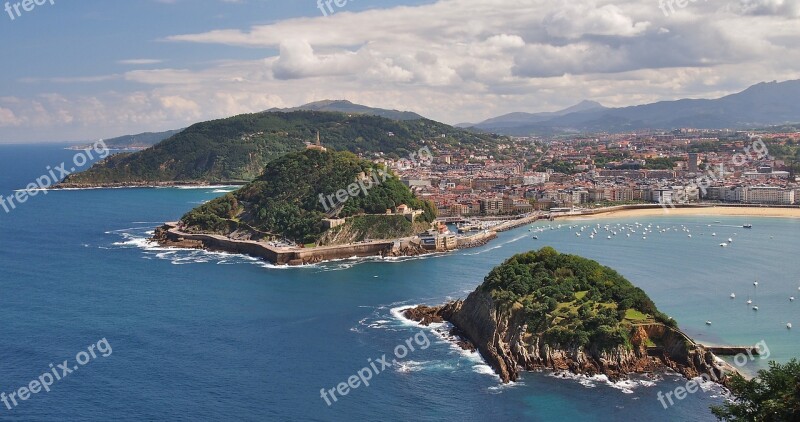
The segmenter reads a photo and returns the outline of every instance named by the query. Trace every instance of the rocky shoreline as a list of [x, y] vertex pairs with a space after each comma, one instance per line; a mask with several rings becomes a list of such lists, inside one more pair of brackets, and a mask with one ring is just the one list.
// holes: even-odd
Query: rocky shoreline
[[210, 182], [202, 182], [190, 181], [184, 182], [173, 181], [169, 182], [135, 182], [113, 183], [102, 183], [98, 184], [90, 183], [74, 183], [70, 182], [60, 183], [50, 188], [54, 190], [65, 189], [111, 189], [134, 188], [150, 188], [173, 187], [196, 187], [200, 188], [204, 187], [225, 186], [240, 186], [246, 184], [246, 182], [238, 181]]
[[[454, 326], [450, 334], [460, 339], [457, 344], [467, 350], [478, 350], [484, 360], [505, 383], [516, 381], [522, 371], [552, 370], [590, 376], [605, 375], [612, 381], [617, 381], [635, 373], [652, 373], [670, 369], [688, 378], [704, 376], [723, 385], [727, 384], [732, 368], [718, 359], [715, 355], [676, 330], [657, 323], [639, 325], [632, 328], [632, 350], [621, 346], [611, 350], [600, 350], [592, 345], [581, 348], [555, 348], [545, 343], [541, 336], [528, 332], [520, 312], [505, 312], [498, 310], [490, 294], [479, 289], [472, 293], [463, 301], [459, 300], [435, 307], [423, 306], [408, 309], [403, 312], [404, 317], [426, 326], [447, 321]], [[648, 340], [656, 340], [664, 346], [659, 349], [647, 348]]]

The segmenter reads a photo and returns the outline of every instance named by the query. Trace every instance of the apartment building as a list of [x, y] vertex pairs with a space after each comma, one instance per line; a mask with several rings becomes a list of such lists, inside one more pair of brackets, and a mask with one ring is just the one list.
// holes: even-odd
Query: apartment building
[[795, 203], [795, 191], [791, 189], [787, 189], [779, 187], [765, 186], [760, 187], [750, 187], [744, 188], [744, 202], [758, 204], [790, 205]]

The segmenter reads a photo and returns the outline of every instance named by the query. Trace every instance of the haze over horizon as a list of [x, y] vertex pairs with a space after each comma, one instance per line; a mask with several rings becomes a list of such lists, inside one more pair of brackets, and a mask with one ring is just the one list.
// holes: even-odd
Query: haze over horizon
[[477, 122], [510, 112], [556, 111], [588, 99], [615, 107], [686, 98], [716, 98], [737, 92], [759, 82], [800, 79], [800, 54], [793, 46], [800, 33], [800, 5], [780, 0], [691, 2], [684, 8], [662, 11], [657, 1], [628, 1], [580, 0], [567, 5], [534, 1], [424, 0], [362, 0], [349, 2], [326, 18], [315, 3], [242, 0], [152, 0], [108, 6], [107, 2], [89, 1], [46, 3], [11, 19], [11, 12], [0, 15], [0, 28], [8, 62], [15, 63], [0, 70], [3, 86], [0, 96], [0, 143], [82, 140], [183, 127], [200, 121], [329, 99], [344, 99], [368, 106], [409, 111], [450, 124]]

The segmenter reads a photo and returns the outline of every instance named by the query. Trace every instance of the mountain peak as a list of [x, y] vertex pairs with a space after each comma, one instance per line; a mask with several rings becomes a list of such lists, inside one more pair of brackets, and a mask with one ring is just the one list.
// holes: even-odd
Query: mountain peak
[[584, 100], [580, 102], [580, 103], [559, 111], [556, 113], [562, 114], [566, 114], [576, 112], [598, 109], [602, 109], [607, 108], [600, 103], [592, 100]]
[[276, 107], [267, 111], [289, 112], [296, 111], [309, 111], [336, 112], [352, 114], [362, 114], [383, 117], [395, 120], [416, 120], [424, 117], [414, 112], [383, 109], [356, 104], [348, 100], [331, 100], [327, 99], [309, 103], [301, 106], [281, 109]]
[[301, 108], [324, 107], [333, 105], [337, 104], [344, 105], [356, 105], [348, 100], [334, 100], [326, 99], [312, 102], [299, 106]]
[[795, 99], [800, 95], [800, 80], [761, 82], [739, 92], [715, 99], [687, 99], [663, 101], [646, 104], [616, 108], [607, 108], [596, 102], [587, 100], [561, 111], [548, 113], [512, 113], [484, 121], [474, 127], [485, 131], [506, 135], [525, 136], [533, 134], [545, 135], [579, 131], [584, 132], [627, 132], [640, 129], [662, 129], [666, 130], [684, 127], [708, 129], [743, 129], [800, 122], [800, 106]]

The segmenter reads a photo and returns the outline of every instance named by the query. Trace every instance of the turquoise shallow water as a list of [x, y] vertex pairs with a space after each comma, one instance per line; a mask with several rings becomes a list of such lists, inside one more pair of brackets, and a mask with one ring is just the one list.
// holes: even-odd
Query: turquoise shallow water
[[[549, 245], [563, 252], [578, 253], [615, 268], [652, 297], [660, 309], [677, 319], [683, 329], [702, 342], [749, 345], [764, 340], [773, 359], [784, 361], [800, 352], [798, 333], [784, 328], [787, 321], [800, 322], [799, 301], [789, 302], [788, 296], [800, 296], [800, 263], [795, 257], [799, 246], [800, 220], [711, 217], [651, 217], [637, 222], [678, 229], [636, 237], [576, 237], [569, 225], [589, 222], [557, 222], [552, 231], [543, 223], [535, 241], [526, 227], [501, 234], [500, 239], [481, 248], [421, 259], [342, 261], [304, 268], [282, 269], [249, 258], [196, 251], [168, 251], [147, 247], [143, 240], [160, 221], [173, 220], [193, 206], [221, 194], [226, 188], [196, 189], [125, 189], [55, 192], [35, 197], [11, 214], [0, 214], [0, 390], [8, 393], [28, 383], [56, 364], [106, 337], [114, 353], [92, 361], [54, 385], [49, 393], [38, 393], [11, 410], [0, 404], [1, 420], [365, 420], [713, 420], [707, 406], [721, 401], [719, 388], [693, 394], [665, 411], [655, 395], [686, 383], [673, 374], [612, 385], [603, 380], [561, 379], [546, 373], [528, 373], [515, 385], [501, 386], [476, 357], [463, 354], [429, 331], [430, 347], [414, 351], [398, 365], [375, 376], [370, 386], [357, 388], [330, 407], [320, 397], [320, 388], [332, 388], [421, 330], [397, 318], [393, 309], [419, 303], [437, 304], [472, 292], [489, 270], [513, 254]], [[70, 158], [73, 153], [53, 146], [0, 146], [0, 194], [5, 195], [35, 179], [48, 166]], [[602, 219], [590, 224], [633, 224], [635, 219]], [[750, 295], [761, 308], [756, 313], [743, 303]], [[745, 367], [749, 371], [765, 366], [766, 360], [756, 359]], [[725, 249], [717, 245], [729, 237], [735, 241]], [[751, 231], [740, 228], [746, 222], [755, 225]]]

